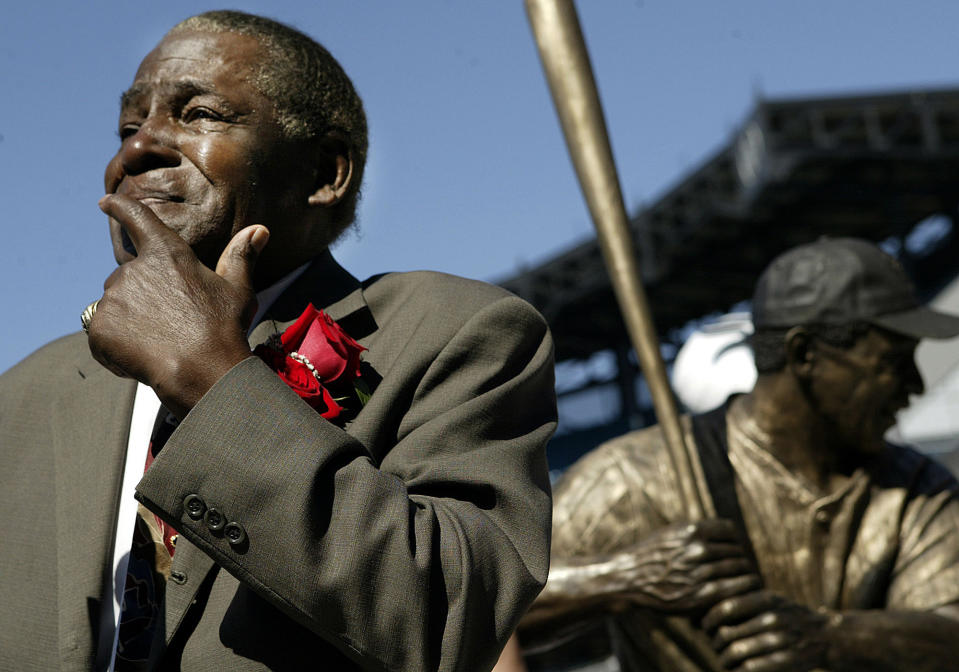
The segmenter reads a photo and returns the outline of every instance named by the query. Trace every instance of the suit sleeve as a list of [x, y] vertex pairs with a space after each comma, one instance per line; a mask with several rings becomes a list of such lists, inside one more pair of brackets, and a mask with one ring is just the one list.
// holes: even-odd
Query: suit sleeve
[[[474, 314], [429, 360], [420, 378], [409, 385], [408, 399], [390, 411], [399, 417], [394, 445], [380, 460], [348, 433], [321, 418], [256, 357], [244, 360], [219, 381], [185, 418], [138, 486], [138, 498], [257, 594], [341, 650], [365, 669], [463, 670], [490, 667], [519, 618], [545, 581], [548, 562], [550, 499], [544, 447], [556, 424], [551, 341], [543, 319], [524, 302], [506, 295]], [[244, 529], [247, 539], [239, 545], [194, 517], [185, 503], [192, 494]]]

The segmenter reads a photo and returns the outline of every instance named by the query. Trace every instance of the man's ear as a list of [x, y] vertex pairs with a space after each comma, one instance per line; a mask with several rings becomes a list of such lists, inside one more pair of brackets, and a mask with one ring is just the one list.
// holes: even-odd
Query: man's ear
[[308, 199], [308, 205], [315, 206], [330, 207], [341, 201], [349, 191], [353, 175], [353, 166], [352, 153], [347, 144], [338, 138], [332, 136], [328, 136], [319, 143], [317, 150], [317, 166], [313, 190]]
[[786, 359], [786, 367], [798, 377], [803, 379], [808, 378], [816, 362], [817, 356], [815, 339], [803, 326], [797, 326], [790, 329], [784, 336], [784, 344]]

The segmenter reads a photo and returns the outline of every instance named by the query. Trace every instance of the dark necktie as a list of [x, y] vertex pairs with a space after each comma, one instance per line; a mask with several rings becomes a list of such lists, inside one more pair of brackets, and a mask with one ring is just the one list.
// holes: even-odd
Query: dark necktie
[[[124, 672], [145, 669], [149, 661], [157, 624], [162, 615], [166, 582], [169, 575], [177, 536], [175, 530], [139, 504], [126, 577], [119, 629], [115, 670]], [[145, 466], [147, 470], [178, 424], [178, 420], [161, 405], [153, 430]]]

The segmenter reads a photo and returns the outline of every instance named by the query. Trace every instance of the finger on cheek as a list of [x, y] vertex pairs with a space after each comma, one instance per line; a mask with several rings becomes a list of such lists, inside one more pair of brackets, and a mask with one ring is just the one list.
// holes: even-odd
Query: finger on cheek
[[257, 226], [254, 231], [250, 239], [250, 244], [254, 249], [257, 254], [263, 251], [269, 241], [270, 233], [266, 227], [262, 226]]
[[107, 194], [99, 199], [98, 204], [99, 209], [113, 219], [118, 219], [116, 209], [117, 211], [116, 198], [115, 194]]
[[109, 194], [102, 197], [98, 203], [101, 210], [118, 223], [127, 234], [138, 253], [146, 252], [146, 247], [163, 243], [169, 245], [186, 245], [178, 235], [168, 228], [164, 224], [151, 209], [142, 203], [126, 195], [114, 194]]

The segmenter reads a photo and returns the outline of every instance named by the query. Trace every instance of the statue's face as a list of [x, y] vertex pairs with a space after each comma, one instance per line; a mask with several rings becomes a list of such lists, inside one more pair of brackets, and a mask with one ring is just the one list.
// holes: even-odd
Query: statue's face
[[[249, 224], [266, 224], [271, 230], [292, 223], [305, 203], [302, 172], [277, 122], [273, 103], [253, 85], [256, 62], [264, 57], [258, 42], [252, 37], [231, 33], [184, 32], [166, 36], [143, 61], [129, 90], [123, 95], [119, 123], [120, 147], [105, 171], [106, 192], [126, 194], [146, 204], [167, 225], [191, 245], [200, 260], [212, 268], [231, 236]], [[118, 223], [111, 220], [111, 234], [116, 260], [121, 264], [133, 258], [135, 251]]]
[[843, 446], [858, 452], [873, 452], [881, 447], [883, 434], [896, 423], [896, 412], [909, 405], [909, 396], [923, 392], [923, 382], [913, 360], [917, 340], [873, 327], [850, 348], [841, 348], [816, 339], [814, 375], [811, 379], [811, 394], [818, 409], [835, 429]]

